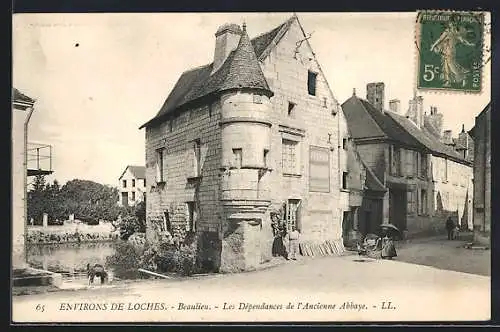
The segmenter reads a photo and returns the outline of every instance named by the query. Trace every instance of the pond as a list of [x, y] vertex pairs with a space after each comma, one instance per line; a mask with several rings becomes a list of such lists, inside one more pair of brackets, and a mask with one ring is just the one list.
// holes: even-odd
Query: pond
[[29, 244], [27, 247], [27, 259], [29, 264], [33, 267], [64, 274], [86, 271], [86, 267], [88, 263], [92, 265], [97, 263], [103, 265], [106, 263], [106, 258], [115, 252], [115, 244], [118, 242], [109, 241], [107, 242], [95, 242], [73, 243], [51, 244]]

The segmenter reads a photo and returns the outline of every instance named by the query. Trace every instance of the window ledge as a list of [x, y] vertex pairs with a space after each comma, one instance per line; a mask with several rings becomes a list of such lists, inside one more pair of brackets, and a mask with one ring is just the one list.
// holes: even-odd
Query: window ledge
[[346, 188], [341, 188], [340, 191], [343, 192], [350, 193], [350, 190]]
[[291, 173], [289, 173], [283, 172], [283, 176], [288, 177], [301, 178], [302, 176], [301, 174]]
[[200, 175], [196, 176], [188, 176], [187, 179], [189, 181], [195, 181], [200, 179], [203, 177]]

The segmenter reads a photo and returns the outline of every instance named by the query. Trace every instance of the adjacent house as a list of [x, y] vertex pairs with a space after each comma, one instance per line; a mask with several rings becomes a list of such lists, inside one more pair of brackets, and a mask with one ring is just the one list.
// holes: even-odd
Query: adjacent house
[[473, 203], [474, 211], [473, 223], [474, 227], [474, 240], [479, 243], [490, 245], [491, 219], [491, 104], [488, 104], [480, 114], [475, 118], [475, 125], [469, 133], [474, 139], [475, 144], [474, 159], [474, 199]]
[[[14, 268], [24, 267], [26, 263], [25, 250], [25, 238], [27, 223], [27, 176], [34, 176], [42, 174], [47, 175], [52, 173], [51, 160], [51, 145], [46, 145], [36, 144], [32, 145], [28, 143], [28, 129], [29, 121], [34, 110], [35, 100], [32, 98], [22, 93], [17, 89], [13, 87], [12, 94], [12, 165], [11, 163], [12, 175], [11, 191], [12, 197], [12, 264]], [[43, 151], [48, 149], [50, 152], [49, 156]], [[48, 163], [43, 161], [48, 159]]]
[[201, 264], [210, 269], [225, 271], [251, 270], [271, 258], [273, 235], [269, 213], [281, 209], [290, 229], [294, 225], [301, 231], [301, 254], [306, 255], [329, 255], [342, 253], [343, 220], [353, 222], [357, 215], [356, 209], [364, 204], [361, 193], [372, 188], [377, 197], [381, 185], [372, 172], [366, 177], [363, 165], [350, 144], [348, 129], [340, 107], [330, 89], [296, 15], [274, 29], [250, 40], [245, 25], [225, 24], [215, 34], [214, 61], [207, 65], [184, 71], [157, 115], [141, 127], [146, 129], [147, 238], [154, 239], [160, 232], [170, 232], [184, 239], [190, 233], [197, 238]]
[[[405, 115], [401, 114], [399, 100], [390, 100], [389, 105], [391, 111], [384, 109], [385, 87], [384, 82], [368, 83], [366, 101], [355, 94], [341, 105], [357, 150], [363, 161], [371, 170], [375, 177], [388, 189], [384, 196], [382, 211], [382, 220], [396, 225], [408, 235], [425, 232], [442, 230], [446, 217], [451, 216], [457, 224], [469, 227], [472, 221], [472, 163], [452, 147], [441, 142], [435, 135], [441, 129], [428, 125], [434, 120], [431, 116], [426, 119], [423, 109], [423, 97], [417, 96], [410, 100], [408, 110]], [[430, 115], [436, 115], [437, 111], [434, 107]]]
[[138, 166], [128, 165], [122, 173], [119, 179], [119, 193], [120, 191], [119, 204], [122, 206], [132, 206], [137, 203], [145, 200], [146, 188], [146, 167], [142, 166]]

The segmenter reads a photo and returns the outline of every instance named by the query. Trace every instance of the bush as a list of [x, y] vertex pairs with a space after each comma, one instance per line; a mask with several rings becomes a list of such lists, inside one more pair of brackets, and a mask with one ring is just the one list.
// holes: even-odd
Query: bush
[[114, 254], [107, 258], [106, 265], [113, 269], [116, 277], [123, 279], [135, 279], [141, 277], [141, 273], [137, 270], [140, 268], [161, 273], [177, 273], [183, 276], [190, 276], [197, 272], [197, 263], [196, 265], [197, 250], [195, 241], [188, 245], [185, 244], [180, 247], [167, 242], [152, 244], [146, 242], [144, 246], [139, 246], [133, 241], [123, 241], [116, 245], [116, 249]]
[[144, 251], [140, 250], [130, 243], [126, 242], [121, 242], [116, 244], [114, 254], [106, 258], [106, 266], [110, 267], [114, 272], [115, 276], [121, 279], [136, 279], [140, 277], [139, 269], [143, 260], [142, 258]]

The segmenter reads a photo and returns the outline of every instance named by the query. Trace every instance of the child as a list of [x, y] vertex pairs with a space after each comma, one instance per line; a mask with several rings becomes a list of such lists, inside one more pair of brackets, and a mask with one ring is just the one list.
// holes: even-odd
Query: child
[[289, 234], [290, 254], [290, 259], [295, 260], [296, 260], [296, 254], [298, 253], [299, 249], [299, 240], [300, 234], [298, 230], [297, 231], [296, 226], [292, 226], [292, 230]]

